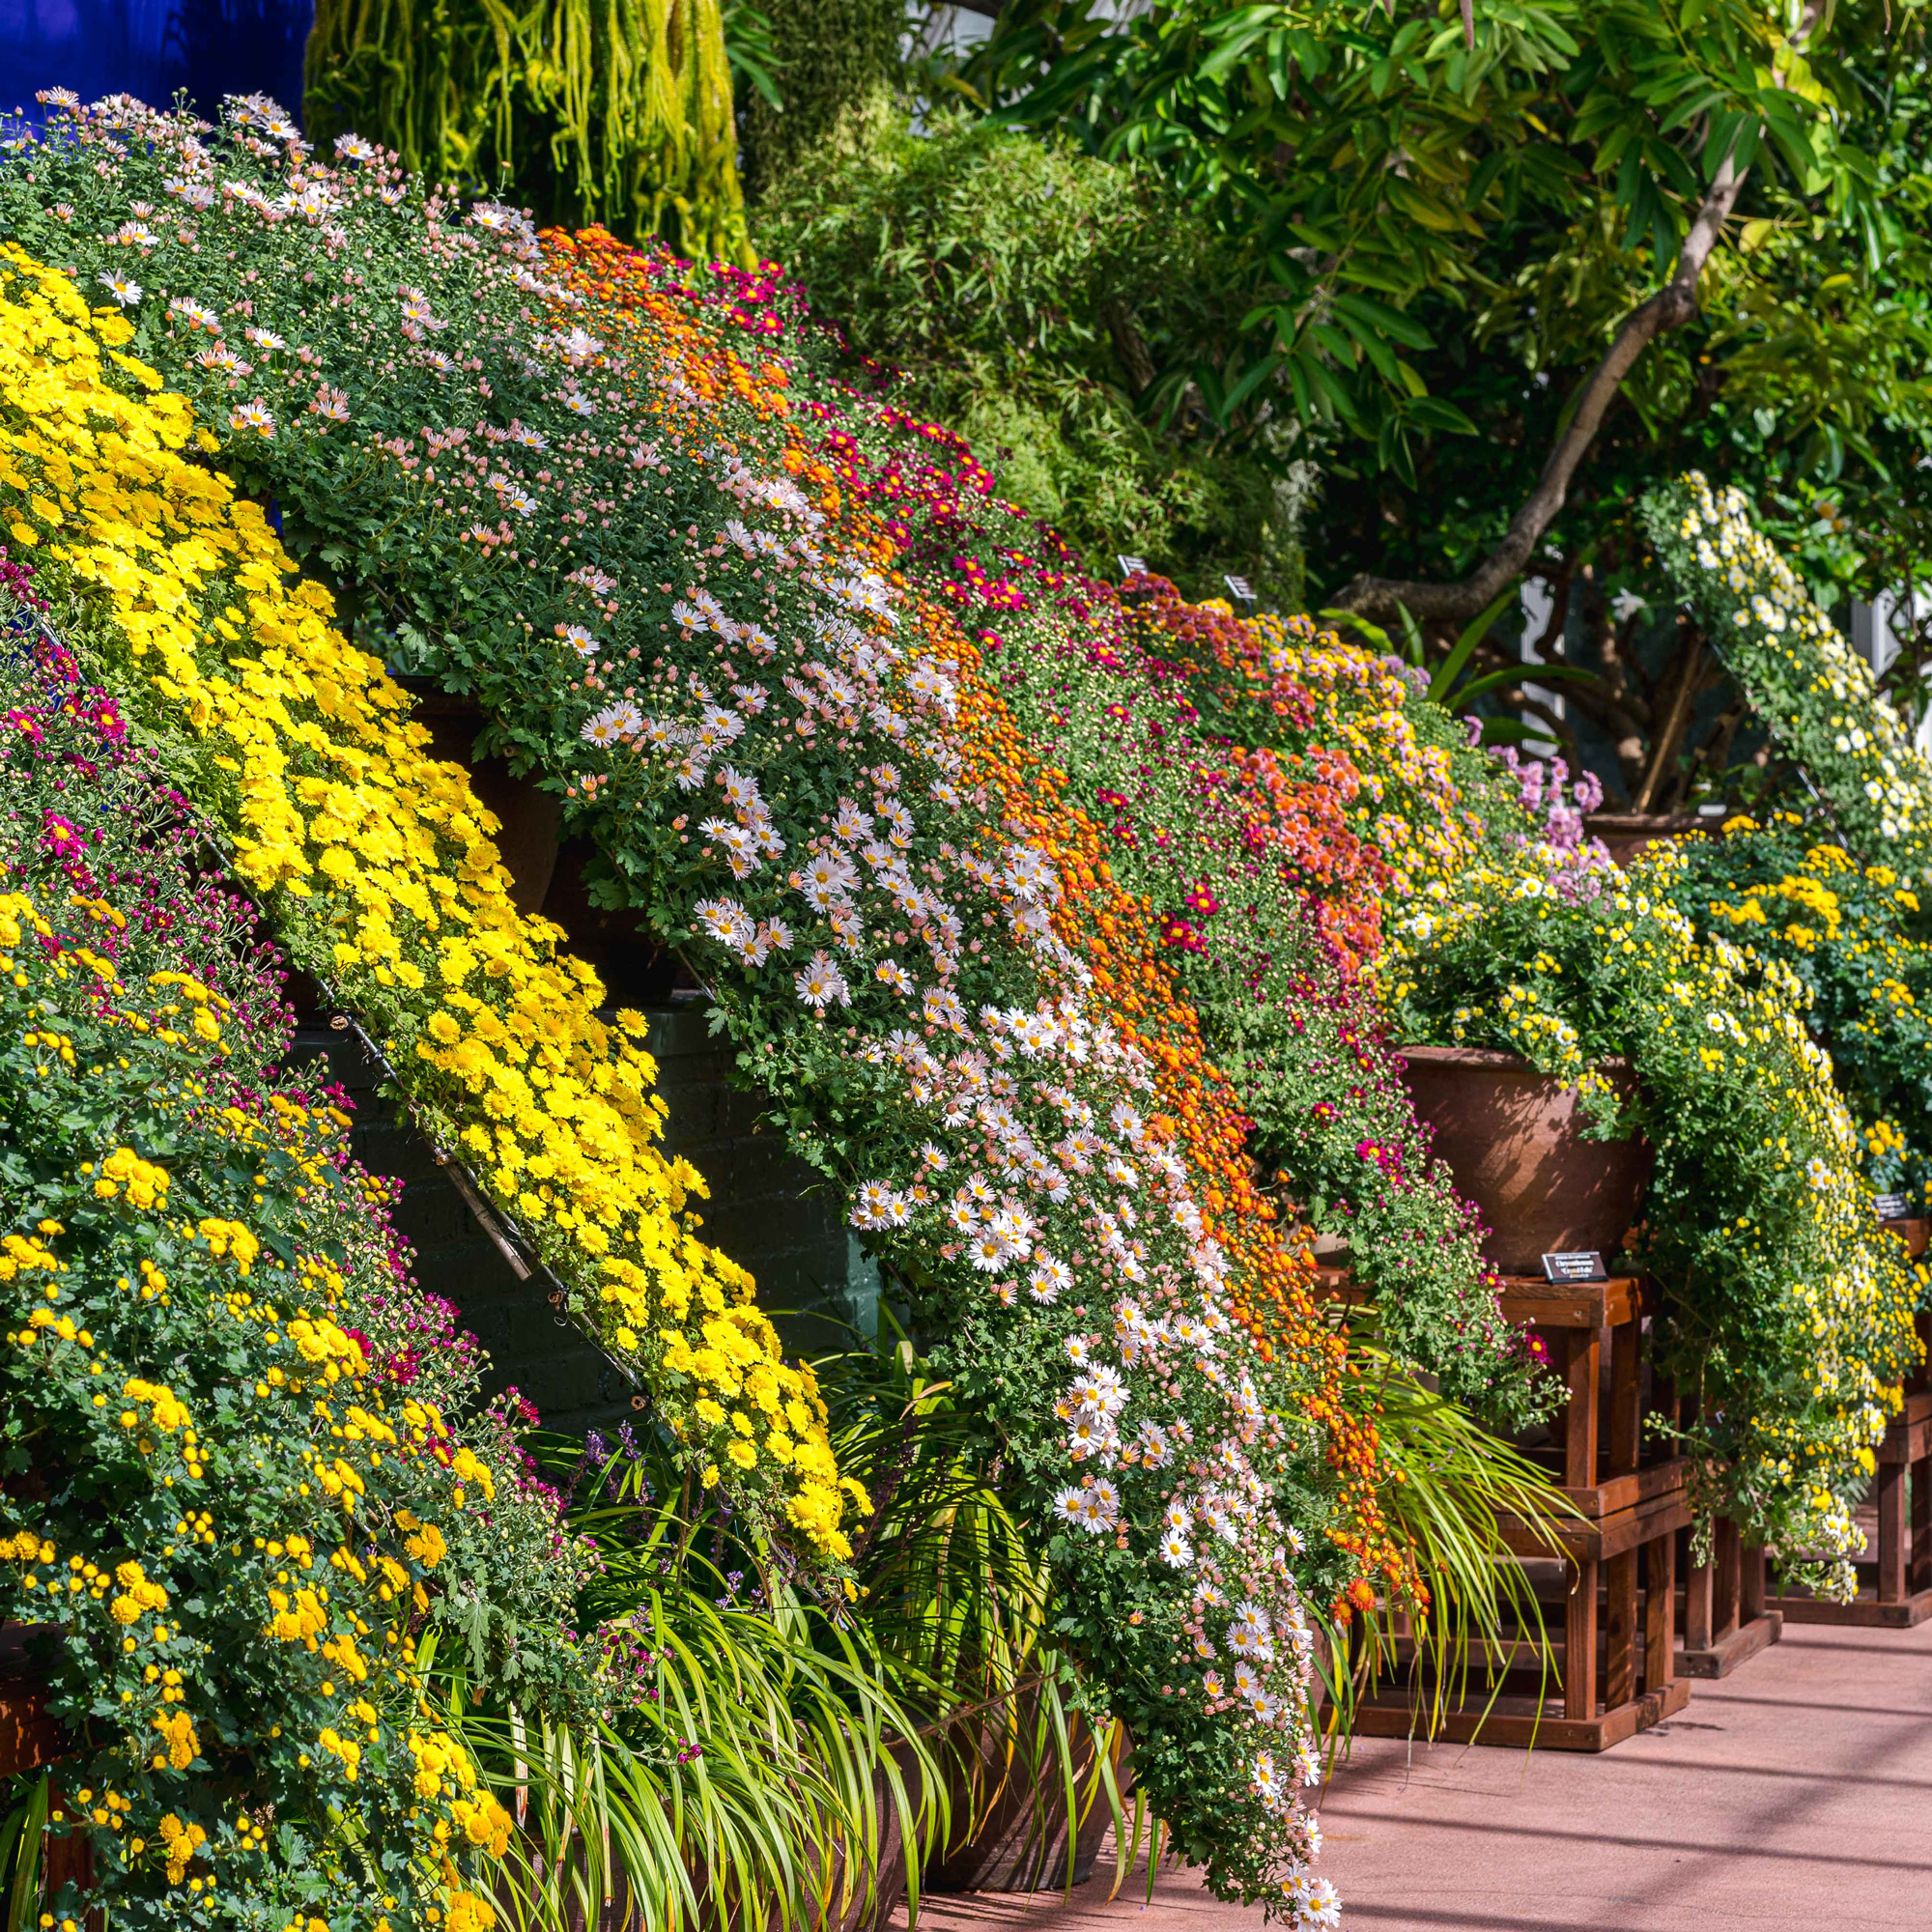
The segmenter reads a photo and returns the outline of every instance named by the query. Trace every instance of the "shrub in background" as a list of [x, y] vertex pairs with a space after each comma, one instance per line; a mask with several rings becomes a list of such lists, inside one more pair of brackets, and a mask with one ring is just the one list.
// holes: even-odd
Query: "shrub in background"
[[[849, 120], [894, 91], [899, 75], [899, 45], [907, 12], [905, 0], [757, 0], [756, 11], [765, 28], [759, 52], [767, 57], [777, 105], [755, 85], [740, 93], [739, 101], [747, 192], [754, 208], [798, 166], [818, 169]], [[731, 33], [735, 14], [726, 8], [726, 32]]]
[[1082, 156], [1067, 140], [1015, 132], [963, 114], [941, 115], [918, 134], [898, 110], [878, 101], [825, 154], [772, 186], [756, 213], [756, 242], [804, 284], [859, 353], [896, 371], [889, 392], [895, 405], [953, 428], [999, 465], [1003, 491], [1058, 530], [1098, 576], [1117, 575], [1116, 554], [1136, 554], [1197, 593], [1230, 571], [1249, 575], [1263, 594], [1293, 609], [1302, 597], [1299, 512], [1313, 482], [1285, 418], [1242, 434], [1217, 429], [1197, 389], [1154, 382], [1168, 344], [1216, 338], [1231, 323], [1209, 235], [1148, 170]]

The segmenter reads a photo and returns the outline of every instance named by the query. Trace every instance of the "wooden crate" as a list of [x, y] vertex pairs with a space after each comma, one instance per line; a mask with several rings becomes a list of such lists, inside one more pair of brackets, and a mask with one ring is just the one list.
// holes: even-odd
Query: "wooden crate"
[[1677, 1660], [1680, 1672], [1693, 1678], [1719, 1679], [1780, 1638], [1784, 1619], [1782, 1611], [1767, 1603], [1767, 1558], [1762, 1547], [1745, 1547], [1736, 1523], [1720, 1518], [1716, 1524], [1713, 1559], [1706, 1565], [1690, 1563], [1688, 1548], [1680, 1565], [1684, 1578], [1681, 1649]]
[[[1788, 1622], [1907, 1629], [1932, 1618], [1932, 1369], [1922, 1365], [1906, 1388], [1904, 1406], [1878, 1450], [1873, 1497], [1875, 1509], [1866, 1556], [1859, 1561], [1861, 1587], [1856, 1601], [1833, 1605], [1797, 1590], [1776, 1597], [1771, 1604]], [[1925, 1253], [1932, 1225], [1922, 1218], [1885, 1223], [1904, 1241], [1915, 1260]], [[1919, 1337], [1932, 1352], [1932, 1314], [1918, 1317]]]
[[[1529, 1447], [1556, 1477], [1576, 1515], [1545, 1532], [1510, 1518], [1501, 1524], [1507, 1547], [1528, 1566], [1561, 1560], [1567, 1577], [1553, 1688], [1543, 1683], [1526, 1634], [1510, 1635], [1471, 1663], [1489, 1666], [1503, 1688], [1492, 1703], [1488, 1685], [1439, 1712], [1393, 1685], [1362, 1700], [1355, 1728], [1365, 1735], [1407, 1736], [1428, 1726], [1456, 1741], [1589, 1751], [1604, 1750], [1683, 1708], [1690, 1689], [1675, 1668], [1673, 1617], [1676, 1535], [1689, 1524], [1683, 1459], [1647, 1450], [1642, 1434], [1641, 1327], [1644, 1291], [1638, 1278], [1621, 1277], [1605, 1282], [1556, 1285], [1511, 1278], [1497, 1295], [1505, 1319], [1543, 1333], [1570, 1393], [1550, 1442]], [[1337, 1280], [1330, 1291], [1352, 1299], [1349, 1285]]]

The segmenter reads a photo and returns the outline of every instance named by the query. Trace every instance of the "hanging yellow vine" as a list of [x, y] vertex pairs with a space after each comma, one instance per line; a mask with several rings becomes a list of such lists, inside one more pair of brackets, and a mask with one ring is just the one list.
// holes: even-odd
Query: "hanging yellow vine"
[[637, 240], [655, 234], [688, 257], [754, 266], [744, 216], [730, 80], [720, 0], [531, 0], [522, 7], [499, 0], [319, 0], [305, 58], [304, 122], [310, 138], [322, 142], [352, 133], [397, 151], [405, 169], [530, 206], [544, 224], [601, 224]]

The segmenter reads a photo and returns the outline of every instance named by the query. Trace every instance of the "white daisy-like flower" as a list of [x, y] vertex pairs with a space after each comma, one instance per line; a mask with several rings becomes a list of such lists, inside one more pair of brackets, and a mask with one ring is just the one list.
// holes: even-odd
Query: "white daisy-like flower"
[[832, 1004], [850, 1006], [849, 988], [838, 964], [821, 949], [813, 956], [810, 962], [793, 977], [799, 1002], [821, 1012]]
[[987, 1273], [1000, 1273], [1014, 1257], [1012, 1245], [1004, 1236], [989, 1227], [975, 1230], [966, 1247], [966, 1257], [976, 1270]]
[[588, 629], [579, 623], [566, 623], [555, 626], [556, 635], [562, 642], [586, 659], [596, 654], [600, 647], [598, 640]]
[[1065, 1264], [1042, 1252], [1037, 1253], [1030, 1278], [1031, 1289], [1036, 1298], [1044, 1303], [1051, 1303], [1073, 1286], [1072, 1270]]
[[193, 298], [178, 297], [169, 303], [169, 311], [186, 325], [190, 330], [201, 329], [216, 332], [220, 327], [219, 319], [213, 310]]
[[352, 132], [336, 136], [334, 143], [335, 154], [342, 159], [354, 161], [363, 161], [375, 158], [380, 152], [376, 145]]
[[1302, 1923], [1321, 1932], [1329, 1932], [1342, 1924], [1342, 1908], [1339, 1893], [1328, 1880], [1310, 1878], [1298, 1908]]
[[123, 308], [138, 304], [144, 293], [141, 285], [119, 271], [103, 271], [96, 278]]
[[[1186, 1568], [1193, 1561], [1193, 1548], [1186, 1536], [1179, 1530], [1171, 1529], [1163, 1533], [1157, 1545], [1157, 1550], [1163, 1562], [1176, 1569]], [[1218, 1679], [1214, 1688], [1209, 1690], [1209, 1696], [1219, 1695]]]
[[276, 426], [274, 418], [261, 398], [257, 398], [248, 403], [239, 406], [230, 412], [230, 426], [237, 431], [250, 431], [266, 438], [274, 436]]

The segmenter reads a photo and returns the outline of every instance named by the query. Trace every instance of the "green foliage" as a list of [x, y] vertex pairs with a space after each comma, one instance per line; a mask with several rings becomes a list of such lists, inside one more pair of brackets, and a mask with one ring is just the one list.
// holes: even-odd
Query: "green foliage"
[[807, 285], [859, 351], [899, 370], [894, 400], [961, 431], [983, 454], [999, 453], [1002, 487], [1029, 512], [1051, 523], [1099, 575], [1113, 576], [1117, 554], [1143, 554], [1179, 581], [1211, 592], [1226, 570], [1248, 575], [1264, 596], [1292, 607], [1301, 596], [1299, 519], [1313, 482], [1286, 420], [1244, 420], [1237, 430], [1217, 424], [1196, 395], [1158, 374], [1187, 342], [1223, 335], [1238, 322], [1238, 297], [1228, 295], [1210, 232], [1144, 167], [1082, 156], [1065, 138], [1037, 139], [953, 112], [915, 135], [902, 115], [882, 107], [851, 127], [851, 140], [779, 183], [757, 211], [757, 243]]
[[585, 1614], [603, 1630], [611, 1671], [626, 1692], [619, 1712], [588, 1724], [559, 1722], [525, 1710], [455, 1655], [437, 1673], [442, 1696], [503, 1804], [524, 1818], [512, 1923], [522, 1932], [562, 1932], [610, 1904], [664, 1927], [738, 1922], [813, 1924], [825, 1909], [902, 1883], [895, 1848], [909, 1845], [915, 1895], [920, 1854], [947, 1821], [932, 1750], [922, 1738], [921, 1678], [877, 1645], [858, 1615], [819, 1601], [794, 1579], [779, 1548], [747, 1535], [728, 1508], [695, 1489], [661, 1443], [625, 1430], [617, 1443], [537, 1437], [538, 1453], [569, 1496], [573, 1528], [595, 1539], [601, 1567], [583, 1596]]
[[[900, 36], [906, 12], [904, 0], [761, 0], [765, 33], [761, 49], [776, 85], [742, 97], [746, 186], [755, 206], [802, 163], [815, 169], [855, 116], [862, 116], [897, 84]], [[732, 36], [735, 10], [726, 8], [726, 38]]]
[[1899, 228], [1875, 196], [1870, 156], [1844, 137], [1837, 106], [1858, 85], [1846, 67], [1813, 67], [1771, 10], [1747, 0], [1690, 1], [1662, 14], [1638, 0], [1559, 0], [1546, 6], [1486, 5], [1466, 26], [1448, 0], [1421, 17], [1355, 0], [1186, 0], [1118, 22], [1090, 0], [1019, 0], [967, 71], [984, 100], [1032, 125], [1074, 127], [1098, 153], [1147, 156], [1200, 211], [1240, 266], [1253, 304], [1241, 340], [1208, 348], [1227, 398], [1285, 384], [1302, 415], [1329, 418], [1374, 447], [1375, 461], [1414, 483], [1413, 450], [1425, 437], [1472, 427], [1450, 392], [1431, 386], [1414, 358], [1446, 338], [1416, 311], [1428, 295], [1474, 309], [1501, 278], [1487, 250], [1507, 227], [1548, 238], [1525, 258], [1540, 266], [1557, 237], [1580, 229], [1628, 260], [1646, 248], [1653, 276], [1663, 277], [1708, 185], [1728, 166], [1787, 183], [1878, 243]]
[[521, 14], [479, 0], [321, 0], [306, 50], [303, 120], [309, 137], [320, 144], [350, 133], [396, 151], [405, 169], [469, 192], [501, 193], [533, 209], [541, 224], [602, 225], [633, 239], [656, 235], [688, 256], [749, 264], [725, 36], [718, 0], [639, 0], [634, 5], [599, 7], [590, 0], [537, 0]]

